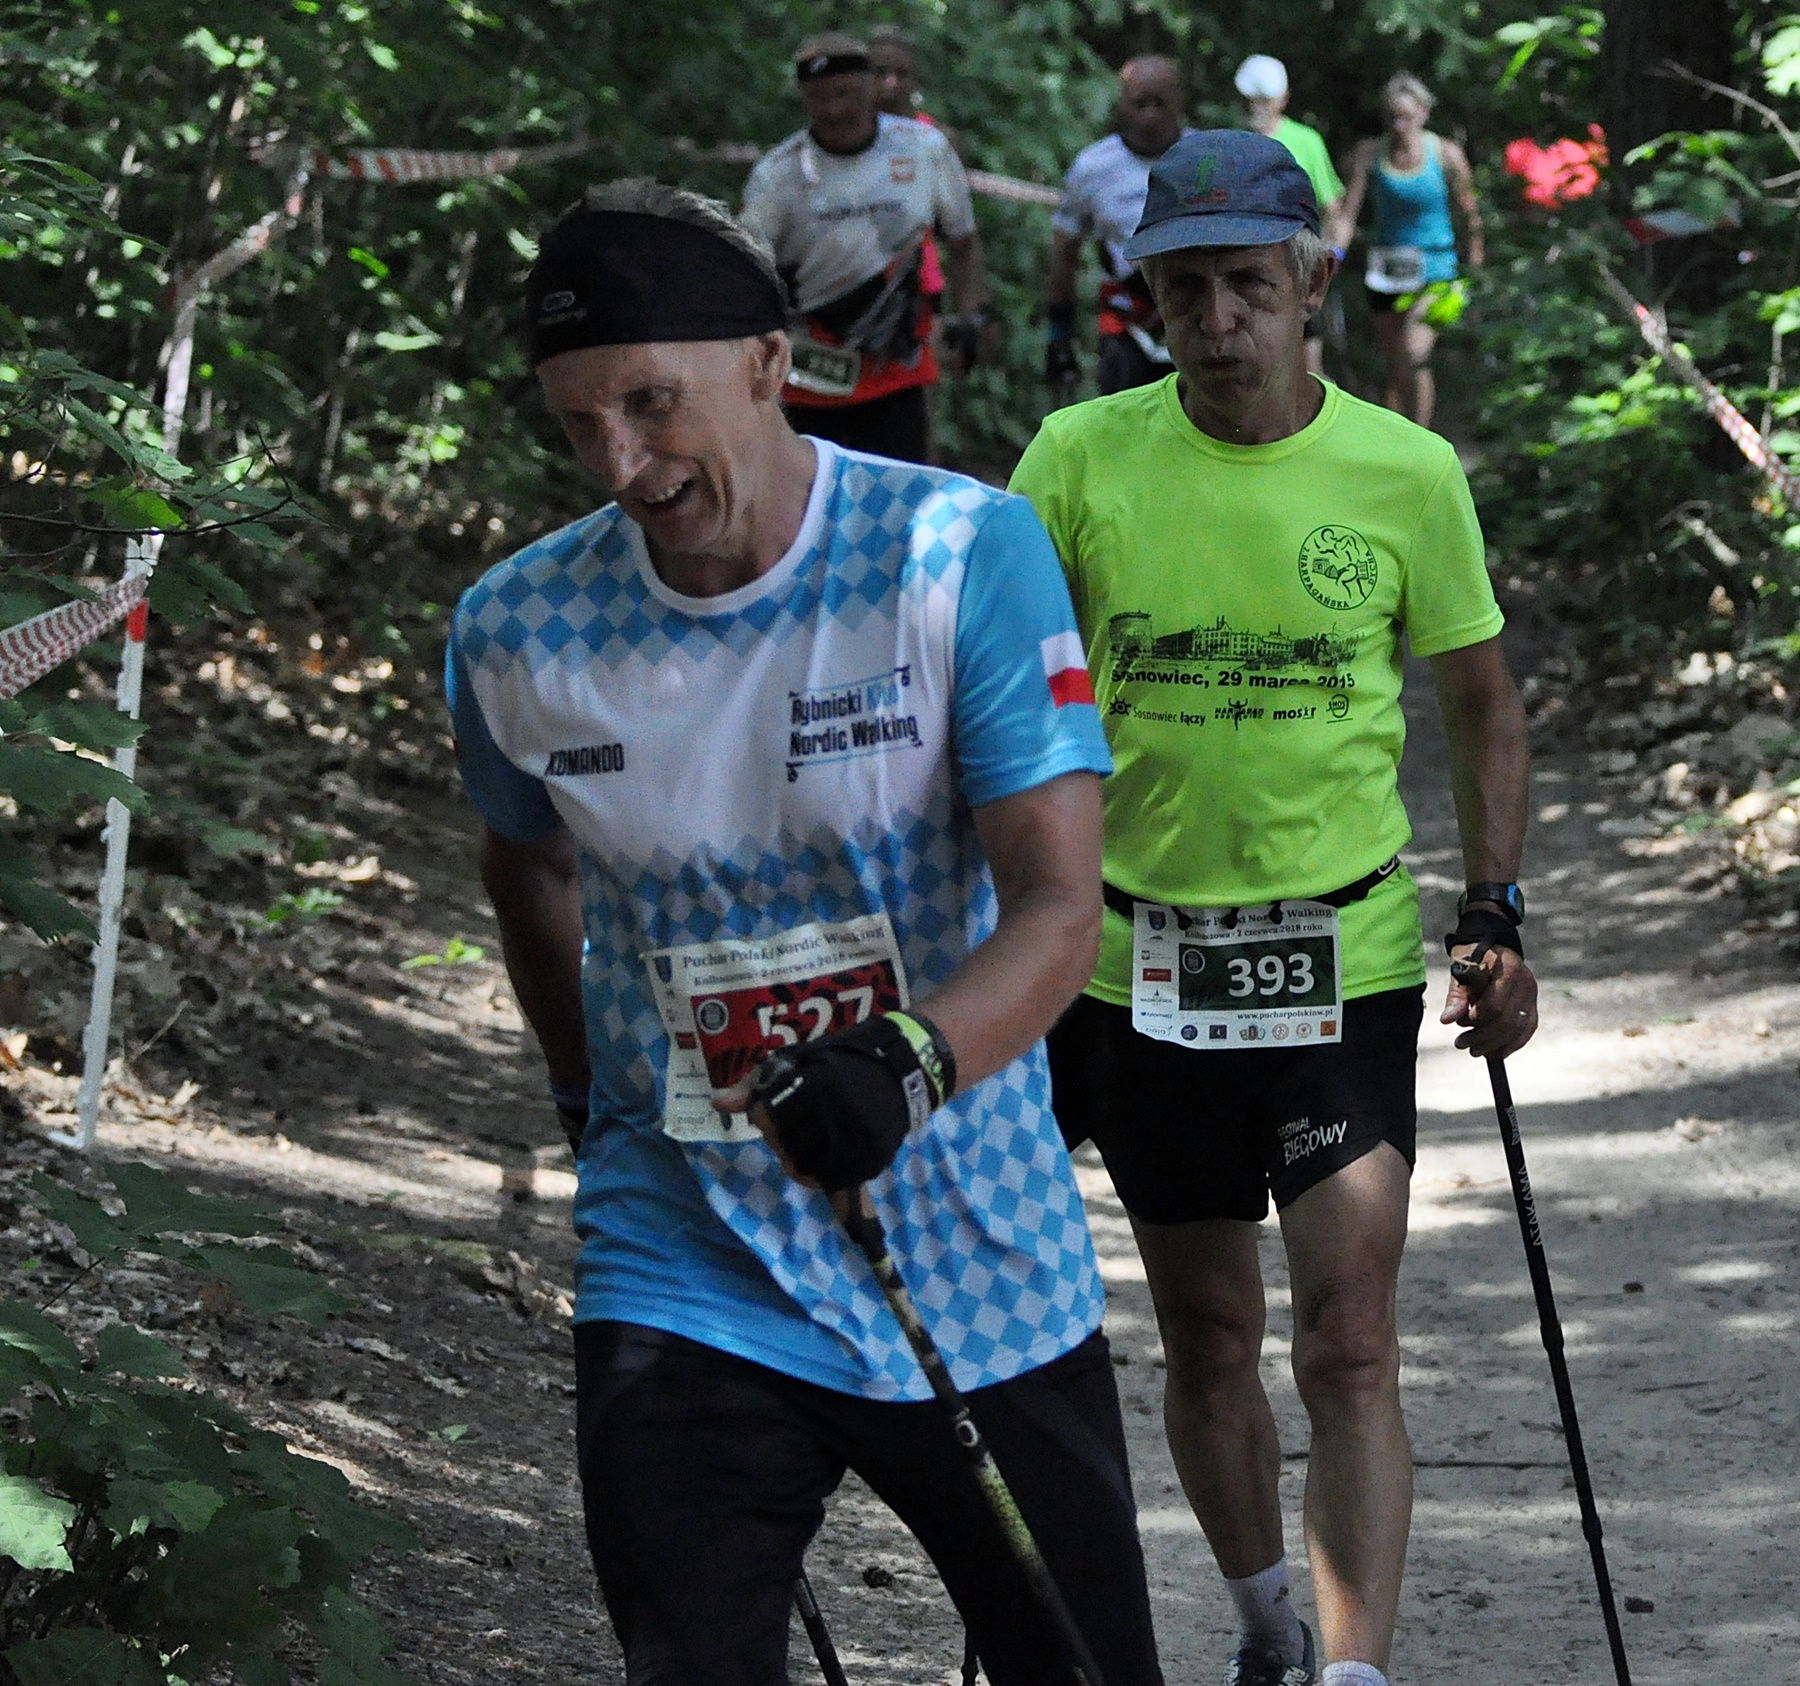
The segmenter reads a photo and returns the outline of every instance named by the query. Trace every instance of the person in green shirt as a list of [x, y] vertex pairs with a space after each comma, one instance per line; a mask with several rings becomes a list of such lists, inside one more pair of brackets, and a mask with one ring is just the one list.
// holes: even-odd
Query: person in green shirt
[[[1289, 77], [1283, 62], [1267, 54], [1251, 54], [1236, 70], [1233, 83], [1246, 105], [1249, 130], [1273, 138], [1285, 147], [1305, 172], [1313, 189], [1324, 230], [1333, 228], [1346, 190], [1334, 167], [1324, 139], [1317, 130], [1285, 115], [1289, 97]], [[1317, 315], [1307, 318], [1305, 346], [1306, 367], [1313, 373], [1323, 372], [1323, 340]]]
[[[1518, 934], [1528, 759], [1523, 708], [1505, 662], [1473, 504], [1452, 448], [1443, 440], [1306, 372], [1301, 333], [1335, 273], [1309, 181], [1283, 146], [1240, 130], [1189, 135], [1153, 165], [1144, 213], [1125, 251], [1141, 265], [1165, 322], [1176, 372], [1158, 383], [1054, 412], [1023, 456], [1013, 481], [1049, 528], [1070, 581], [1086, 664], [1118, 769], [1104, 788], [1105, 929], [1097, 972], [1050, 1040], [1056, 1109], [1068, 1139], [1094, 1139], [1133, 1222], [1166, 1349], [1166, 1428], [1182, 1482], [1238, 1609], [1241, 1639], [1225, 1678], [1239, 1686], [1384, 1686], [1410, 1519], [1411, 1456], [1400, 1406], [1395, 1297], [1414, 1147], [1416, 1047], [1425, 979], [1417, 887], [1398, 858], [1411, 833], [1400, 795], [1402, 641], [1430, 660], [1450, 743], [1451, 785], [1468, 886], [1446, 949], [1480, 964], [1471, 986], [1452, 981], [1440, 1016], [1471, 1056], [1510, 1055], [1536, 1030], [1536, 989]], [[1277, 1482], [1281, 1449], [1258, 1371], [1265, 1315], [1256, 1233], [1273, 1195], [1289, 1260], [1294, 1310], [1292, 1365], [1312, 1430], [1305, 1517], [1322, 1656], [1291, 1605]]]

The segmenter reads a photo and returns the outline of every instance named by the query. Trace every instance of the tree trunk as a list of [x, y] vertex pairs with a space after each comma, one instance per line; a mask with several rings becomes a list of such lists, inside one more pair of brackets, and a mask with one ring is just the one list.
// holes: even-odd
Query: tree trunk
[[[1617, 214], [1630, 214], [1632, 188], [1649, 178], [1653, 164], [1625, 165], [1625, 157], [1634, 147], [1668, 132], [1736, 127], [1736, 111], [1726, 100], [1667, 70], [1671, 63], [1710, 81], [1732, 85], [1732, 18], [1727, 0], [1605, 0], [1601, 60], [1605, 126], [1612, 163], [1612, 190]], [[1648, 249], [1645, 263], [1653, 282], [1662, 288], [1677, 287], [1687, 304], [1708, 303], [1722, 281], [1727, 255], [1696, 252], [1702, 238], [1667, 241]]]
[[1631, 148], [1670, 130], [1696, 130], [1726, 126], [1732, 120], [1730, 106], [1687, 81], [1662, 73], [1670, 61], [1713, 81], [1730, 84], [1732, 69], [1731, 15], [1725, 0], [1607, 0], [1602, 45], [1602, 65], [1606, 128], [1613, 157], [1620, 160]]

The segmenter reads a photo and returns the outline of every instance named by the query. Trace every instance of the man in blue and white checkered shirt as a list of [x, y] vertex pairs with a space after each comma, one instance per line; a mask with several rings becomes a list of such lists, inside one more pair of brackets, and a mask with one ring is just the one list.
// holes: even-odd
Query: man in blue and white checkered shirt
[[[578, 1444], [591, 1550], [634, 1684], [761, 1686], [784, 1678], [788, 1599], [827, 1496], [851, 1467], [894, 1507], [934, 1557], [994, 1686], [1035, 1686], [1064, 1676], [1059, 1655], [863, 1258], [836, 1223], [828, 1192], [865, 1184], [906, 1281], [1111, 1686], [1159, 1683], [1093, 1248], [1051, 1106], [1041, 1035], [1089, 976], [1099, 922], [1099, 778], [1110, 766], [1058, 562], [1029, 505], [964, 477], [855, 453], [792, 433], [779, 404], [788, 358], [782, 292], [769, 253], [712, 201], [639, 181], [596, 190], [547, 235], [528, 289], [533, 364], [577, 455], [615, 500], [491, 569], [458, 605], [448, 663], [460, 769], [485, 823], [482, 862], [512, 977], [578, 1148]], [[752, 1095], [755, 1072], [777, 1050], [787, 1078]]]

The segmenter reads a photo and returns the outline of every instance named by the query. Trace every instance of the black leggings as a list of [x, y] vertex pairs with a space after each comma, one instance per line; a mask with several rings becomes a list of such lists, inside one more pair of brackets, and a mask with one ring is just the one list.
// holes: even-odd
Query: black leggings
[[[626, 1657], [628, 1686], [786, 1686], [790, 1603], [807, 1544], [822, 1523], [825, 1499], [852, 1468], [906, 1523], [932, 1558], [969, 1631], [991, 1686], [1056, 1686], [1068, 1677], [1043, 1621], [936, 1403], [880, 1403], [818, 1387], [678, 1336], [632, 1324], [583, 1322], [574, 1328], [578, 1400], [578, 1448], [588, 1538], [603, 1596]], [[1062, 1359], [969, 1396], [973, 1412], [1109, 1686], [1161, 1686], [1114, 1381], [1105, 1340], [1097, 1333]]]

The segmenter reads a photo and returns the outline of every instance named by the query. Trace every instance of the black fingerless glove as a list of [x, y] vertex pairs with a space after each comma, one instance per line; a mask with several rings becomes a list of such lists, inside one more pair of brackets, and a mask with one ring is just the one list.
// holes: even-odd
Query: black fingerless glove
[[765, 1108], [775, 1134], [795, 1171], [833, 1193], [868, 1181], [891, 1164], [907, 1134], [955, 1091], [955, 1059], [937, 1027], [918, 1014], [896, 1012], [873, 1018], [850, 1029], [768, 1055], [758, 1067], [752, 1081], [752, 1102]]
[[1524, 952], [1518, 927], [1504, 915], [1491, 909], [1470, 907], [1460, 915], [1456, 928], [1444, 937], [1446, 952], [1451, 953], [1457, 947], [1484, 942], [1490, 946], [1508, 949], [1523, 958]]

